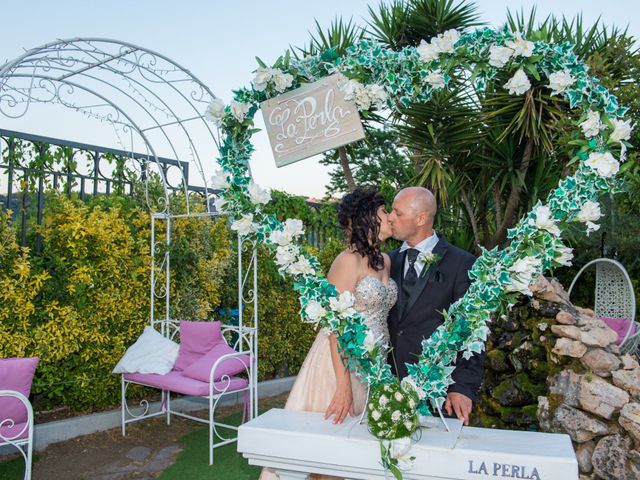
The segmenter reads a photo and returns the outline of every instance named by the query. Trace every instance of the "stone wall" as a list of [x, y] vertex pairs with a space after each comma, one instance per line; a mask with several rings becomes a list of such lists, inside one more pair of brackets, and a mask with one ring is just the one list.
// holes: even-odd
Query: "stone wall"
[[614, 343], [618, 336], [589, 310], [573, 306], [561, 284], [540, 277], [532, 289], [534, 296], [513, 308], [509, 315], [494, 322], [487, 346], [484, 383], [475, 414], [475, 424], [490, 427], [537, 430], [566, 433], [571, 436], [578, 459], [582, 478], [623, 479], [640, 479], [640, 366], [634, 357], [622, 354]]

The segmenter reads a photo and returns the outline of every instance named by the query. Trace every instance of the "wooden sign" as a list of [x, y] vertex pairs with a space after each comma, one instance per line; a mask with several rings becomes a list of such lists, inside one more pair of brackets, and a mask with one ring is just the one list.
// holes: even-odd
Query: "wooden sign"
[[261, 108], [277, 167], [283, 166], [364, 138], [364, 132], [355, 103], [346, 101], [337, 83], [345, 77], [339, 74], [335, 74], [287, 93], [263, 102]]

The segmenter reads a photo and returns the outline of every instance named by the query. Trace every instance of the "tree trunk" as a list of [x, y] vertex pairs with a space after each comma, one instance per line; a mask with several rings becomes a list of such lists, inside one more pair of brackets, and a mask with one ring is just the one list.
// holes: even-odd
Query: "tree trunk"
[[521, 164], [519, 169], [520, 177], [516, 179], [507, 201], [502, 221], [499, 225], [495, 233], [493, 238], [487, 248], [490, 249], [501, 244], [506, 237], [507, 231], [513, 224], [515, 215], [519, 206], [520, 196], [525, 178], [530, 165], [531, 159], [533, 152], [534, 142], [532, 138], [527, 138]]
[[349, 191], [352, 191], [356, 189], [356, 186], [351, 169], [349, 164], [349, 160], [347, 156], [346, 148], [344, 146], [337, 148], [339, 156], [341, 167], [342, 167], [347, 185]]
[[461, 192], [462, 200], [470, 220], [474, 237], [475, 243], [474, 249], [476, 253], [480, 253], [480, 245], [481, 245], [479, 233], [477, 220], [475, 215], [471, 204], [465, 191], [463, 189]]

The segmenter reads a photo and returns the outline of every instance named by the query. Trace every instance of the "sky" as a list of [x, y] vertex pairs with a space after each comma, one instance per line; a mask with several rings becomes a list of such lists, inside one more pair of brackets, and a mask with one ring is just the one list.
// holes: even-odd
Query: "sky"
[[[215, 95], [229, 102], [232, 90], [249, 84], [256, 66], [256, 55], [268, 63], [275, 61], [290, 45], [298, 46], [307, 43], [316, 18], [321, 25], [327, 25], [337, 15], [363, 23], [368, 16], [368, 5], [377, 5], [379, 1], [351, 0], [294, 1], [290, 0], [181, 0], [98, 0], [89, 2], [85, 0], [23, 0], [19, 2], [6, 2], [2, 9], [4, 21], [0, 30], [0, 64], [14, 58], [24, 51], [60, 38], [83, 37], [104, 37], [126, 41], [161, 53], [188, 69], [211, 89]], [[581, 11], [587, 26], [600, 17], [605, 24], [629, 28], [629, 34], [640, 37], [640, 8], [636, 0], [595, 1], [557, 0], [520, 1], [480, 0], [476, 2], [482, 20], [493, 26], [500, 26], [505, 21], [507, 9], [527, 12], [536, 4], [539, 19], [551, 14], [572, 17]], [[312, 158], [279, 169], [275, 167], [266, 133], [260, 132], [254, 136], [255, 152], [250, 163], [254, 179], [260, 185], [306, 196], [323, 197], [329, 178], [327, 169]], [[20, 131], [119, 148], [112, 136], [104, 134], [104, 125], [79, 116], [64, 120], [45, 108], [40, 108], [17, 120], [0, 115], [0, 128]], [[216, 152], [199, 152], [203, 159], [206, 179], [214, 172]], [[262, 119], [260, 113], [256, 117], [257, 126], [261, 127]]]

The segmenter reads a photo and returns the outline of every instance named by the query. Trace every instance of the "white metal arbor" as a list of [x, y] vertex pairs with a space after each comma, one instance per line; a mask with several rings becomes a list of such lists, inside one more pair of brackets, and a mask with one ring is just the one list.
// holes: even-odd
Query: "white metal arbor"
[[[202, 217], [206, 220], [221, 214], [212, 207], [216, 193], [208, 187], [203, 165], [218, 149], [219, 131], [202, 116], [207, 106], [215, 97], [209, 88], [188, 70], [172, 60], [154, 51], [121, 41], [102, 38], [74, 38], [52, 42], [29, 50], [0, 66], [0, 113], [11, 120], [25, 116], [33, 104], [56, 104], [78, 112], [111, 128], [122, 151], [131, 152], [131, 168], [136, 168], [144, 181], [147, 204], [151, 213], [152, 236], [151, 301], [150, 322], [167, 336], [175, 336], [179, 322], [171, 317], [171, 264], [170, 253], [172, 221], [180, 217]], [[251, 352], [257, 360], [258, 300], [256, 245], [239, 238], [237, 246], [238, 260], [238, 339], [253, 338]], [[188, 189], [190, 175], [196, 175], [205, 199], [206, 212], [192, 212], [187, 200], [185, 212], [172, 212], [170, 197], [172, 191], [181, 190], [187, 199], [194, 193]], [[250, 380], [251, 415], [257, 414], [257, 377]], [[248, 303], [253, 304], [252, 322], [245, 327], [242, 307]], [[175, 163], [159, 162], [160, 154], [176, 159]], [[156, 242], [157, 229], [165, 229], [164, 240]]]

